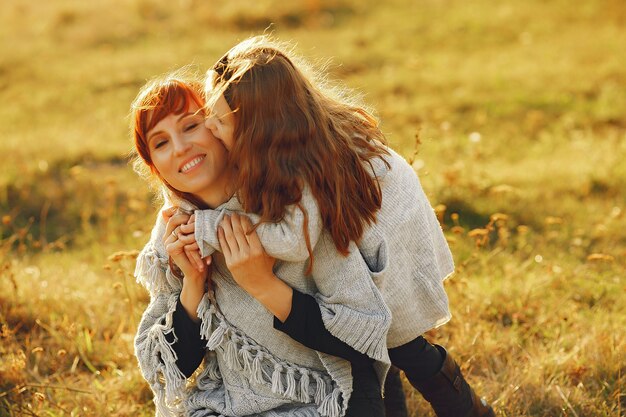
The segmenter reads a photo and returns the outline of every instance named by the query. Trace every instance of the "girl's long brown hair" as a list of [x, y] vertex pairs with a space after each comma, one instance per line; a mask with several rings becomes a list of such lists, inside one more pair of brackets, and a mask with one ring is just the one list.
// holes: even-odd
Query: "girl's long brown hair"
[[[231, 161], [239, 167], [236, 185], [242, 205], [246, 211], [260, 214], [262, 221], [278, 222], [284, 217], [286, 207], [300, 202], [304, 186], [309, 185], [319, 206], [323, 225], [330, 233], [339, 252], [347, 255], [350, 241], [358, 241], [362, 236], [365, 226], [375, 221], [375, 213], [381, 207], [382, 197], [380, 187], [370, 168], [372, 159], [388, 153], [384, 146], [385, 140], [375, 118], [363, 108], [353, 104], [347, 98], [335, 97], [302, 72], [277, 44], [263, 36], [249, 39], [232, 48], [209, 72], [207, 81], [208, 107], [222, 93], [235, 114], [234, 144], [230, 154]], [[310, 243], [305, 228], [305, 237], [311, 255]]]

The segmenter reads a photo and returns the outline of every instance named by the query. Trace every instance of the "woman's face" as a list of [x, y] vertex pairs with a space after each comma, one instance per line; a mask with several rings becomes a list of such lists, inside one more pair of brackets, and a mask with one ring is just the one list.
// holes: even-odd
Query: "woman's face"
[[148, 147], [153, 164], [160, 177], [171, 186], [180, 191], [194, 194], [210, 204], [215, 196], [224, 193], [223, 187], [229, 179], [226, 173], [227, 151], [222, 142], [216, 139], [209, 129], [204, 126], [204, 115], [195, 103], [190, 103], [188, 111], [180, 114], [171, 114], [160, 121], [147, 133]]
[[229, 151], [231, 150], [234, 144], [235, 115], [234, 114], [223, 95], [221, 95], [211, 110], [210, 116], [206, 120], [205, 124], [206, 128], [210, 130], [216, 138], [220, 140]]

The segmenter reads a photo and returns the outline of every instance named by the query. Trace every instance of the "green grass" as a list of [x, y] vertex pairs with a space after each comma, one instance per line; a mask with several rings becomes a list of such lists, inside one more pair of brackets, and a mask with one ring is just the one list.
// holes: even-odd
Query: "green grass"
[[[140, 375], [133, 355], [132, 336], [148, 295], [132, 279], [133, 253], [146, 241], [155, 210], [149, 189], [125, 161], [130, 147], [127, 113], [132, 99], [146, 79], [191, 62], [203, 71], [237, 41], [268, 29], [283, 40], [293, 39], [300, 53], [330, 70], [330, 75], [350, 87], [378, 112], [391, 145], [412, 160], [433, 205], [445, 205], [444, 224], [457, 265], [457, 274], [446, 284], [454, 317], [450, 323], [429, 333], [431, 341], [443, 344], [454, 354], [474, 387], [494, 404], [499, 416], [621, 416], [626, 408], [624, 397], [626, 302], [623, 297], [626, 262], [626, 86], [626, 7], [621, 0], [593, 0], [574, 5], [565, 1], [408, 1], [311, 0], [306, 2], [236, 1], [218, 3], [193, 0], [166, 3], [148, 0], [26, 2], [6, 0], [0, 18], [0, 153], [4, 155], [0, 188], [0, 416], [154, 415], [151, 393]], [[412, 415], [433, 415], [417, 393], [406, 386]], [[488, 231], [489, 242], [477, 242], [469, 231], [486, 227], [494, 213], [507, 214]]]

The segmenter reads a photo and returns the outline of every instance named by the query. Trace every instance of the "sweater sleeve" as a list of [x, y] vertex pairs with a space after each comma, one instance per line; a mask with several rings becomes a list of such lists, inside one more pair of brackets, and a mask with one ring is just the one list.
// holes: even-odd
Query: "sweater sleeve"
[[369, 362], [368, 357], [353, 348], [330, 333], [324, 325], [321, 312], [320, 307], [314, 297], [300, 292], [294, 289], [293, 292], [293, 298], [291, 311], [285, 322], [281, 322], [278, 318], [274, 317], [274, 328], [284, 333], [305, 346], [312, 349], [348, 360], [353, 364]]
[[205, 353], [206, 341], [202, 340], [200, 333], [201, 324], [193, 321], [186, 312], [179, 298], [176, 305], [176, 308], [173, 314], [173, 324], [174, 332], [166, 334], [166, 339], [171, 345], [177, 357], [176, 364], [183, 374], [188, 378], [194, 373], [201, 363]]
[[313, 265], [312, 277], [317, 287], [316, 300], [319, 304], [324, 324], [330, 333], [360, 352], [386, 364], [390, 364], [387, 348], [387, 336], [391, 323], [391, 313], [379, 290], [373, 282], [370, 270], [354, 242], [350, 242], [347, 256], [338, 258], [332, 237], [328, 233], [321, 234], [316, 250], [317, 262]]
[[[302, 194], [302, 198], [299, 204], [287, 207], [284, 218], [278, 222], [263, 222], [255, 229], [266, 252], [272, 257], [289, 262], [297, 262], [304, 261], [309, 258], [309, 254], [304, 233], [305, 227], [307, 231], [311, 248], [315, 247], [322, 230], [322, 223], [317, 203], [309, 187], [305, 187]], [[250, 218], [253, 224], [259, 224], [260, 218], [257, 214], [245, 213], [239, 209], [232, 210], [235, 205], [231, 203], [220, 209], [212, 210], [196, 210], [195, 232], [197, 241], [200, 247], [202, 257], [206, 257], [216, 250], [221, 251], [217, 235], [217, 227], [225, 215], [234, 211], [244, 214]]]

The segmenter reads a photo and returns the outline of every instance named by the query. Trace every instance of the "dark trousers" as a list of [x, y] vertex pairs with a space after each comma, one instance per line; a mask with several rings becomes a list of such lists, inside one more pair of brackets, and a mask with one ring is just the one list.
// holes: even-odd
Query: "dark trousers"
[[444, 359], [439, 350], [428, 342], [421, 335], [412, 341], [404, 345], [395, 348], [389, 349], [389, 354], [392, 364], [401, 370], [405, 372], [406, 377], [411, 381], [417, 381], [426, 379], [433, 376], [441, 369]]
[[[392, 364], [404, 372], [409, 380], [417, 381], [429, 378], [436, 374], [441, 368], [444, 359], [438, 349], [426, 341], [423, 337], [419, 337], [404, 345], [389, 350], [389, 354]], [[385, 409], [394, 416], [407, 415], [404, 395], [398, 373], [391, 372], [386, 384], [384, 404], [381, 398], [368, 395], [358, 395], [360, 390], [356, 387], [347, 409], [346, 417], [366, 416], [371, 417], [385, 417]], [[374, 380], [370, 378], [363, 378], [366, 385], [370, 385], [366, 391], [373, 393], [372, 384]]]
[[345, 417], [385, 417], [385, 410], [381, 393], [381, 389], [378, 377], [373, 367], [373, 360], [369, 359], [364, 363], [352, 364], [353, 390], [348, 405]]

